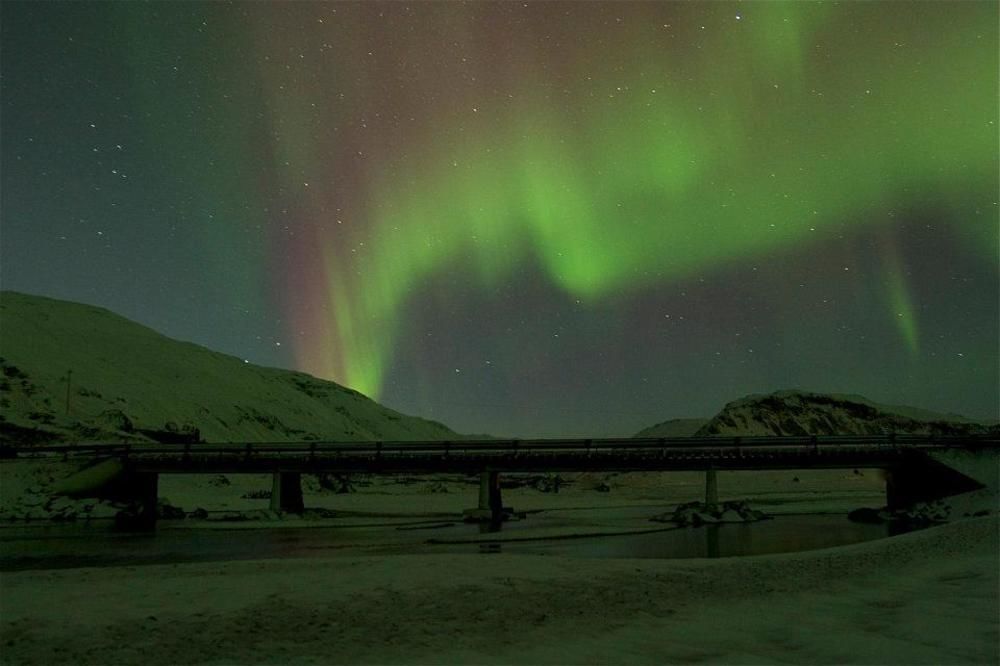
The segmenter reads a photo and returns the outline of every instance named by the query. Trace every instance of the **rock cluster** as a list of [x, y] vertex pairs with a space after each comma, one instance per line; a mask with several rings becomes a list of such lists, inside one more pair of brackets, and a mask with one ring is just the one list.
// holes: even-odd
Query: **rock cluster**
[[[952, 518], [952, 507], [944, 501], [939, 500], [928, 502], [923, 502], [904, 509], [889, 510], [888, 508], [877, 509], [867, 508], [856, 509], [848, 514], [848, 518], [854, 522], [871, 523], [899, 522], [914, 525], [925, 525], [949, 522]], [[981, 512], [972, 515], [986, 515]]]
[[[51, 493], [41, 486], [32, 486], [11, 504], [0, 508], [0, 522], [26, 522], [41, 521], [68, 522], [117, 519], [121, 514], [126, 522], [130, 516], [138, 515], [139, 508], [132, 503], [93, 498], [72, 498]], [[204, 517], [208, 515], [201, 509], [189, 514], [165, 498], [159, 498], [157, 512], [159, 519], [175, 520], [190, 517]]]
[[444, 483], [440, 481], [435, 481], [426, 486], [423, 492], [431, 494], [444, 494], [450, 492], [448, 486]]
[[343, 474], [330, 474], [325, 473], [316, 475], [308, 474], [303, 475], [301, 481], [303, 491], [311, 493], [323, 493], [346, 494], [356, 492], [358, 486], [365, 486], [369, 484], [359, 480], [357, 475]]
[[157, 514], [160, 519], [184, 519], [187, 514], [182, 508], [171, 504], [169, 500], [165, 498], [160, 498], [157, 503]]
[[671, 522], [681, 526], [699, 526], [704, 524], [739, 523], [754, 522], [771, 518], [760, 511], [752, 509], [746, 501], [731, 501], [712, 505], [696, 501], [678, 505], [674, 511], [655, 516], [651, 520], [659, 522]]
[[531, 485], [538, 491], [547, 493], [551, 492], [558, 493], [561, 487], [566, 486], [566, 481], [560, 475], [545, 475], [533, 479]]
[[52, 521], [59, 522], [84, 521], [94, 519], [112, 519], [125, 505], [94, 499], [72, 499], [67, 497], [51, 495], [38, 486], [30, 488], [12, 504], [0, 508], [0, 522], [11, 522]]

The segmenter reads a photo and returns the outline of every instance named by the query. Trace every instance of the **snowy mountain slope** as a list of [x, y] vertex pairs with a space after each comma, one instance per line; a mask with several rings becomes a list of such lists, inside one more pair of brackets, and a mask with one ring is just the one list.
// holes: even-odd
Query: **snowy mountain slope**
[[[7, 291], [0, 292], [0, 432], [5, 442], [111, 441], [156, 439], [162, 441], [193, 439], [212, 442], [251, 441], [446, 439], [461, 437], [441, 424], [395, 412], [346, 387], [302, 373], [251, 365], [237, 358], [167, 337], [106, 310], [86, 305]], [[69, 375], [69, 409], [67, 414], [67, 380]]]
[[882, 405], [856, 395], [825, 394], [796, 391], [779, 391], [764, 395], [753, 395], [728, 403], [723, 410], [697, 431], [698, 436], [724, 435], [830, 435], [907, 433], [914, 434], [968, 434], [985, 433], [998, 426], [977, 423], [959, 415], [938, 413], [911, 407]]
[[646, 428], [633, 435], [633, 437], [640, 438], [671, 437], [676, 437], [691, 436], [708, 423], [710, 419], [698, 418], [679, 418], [668, 420]]

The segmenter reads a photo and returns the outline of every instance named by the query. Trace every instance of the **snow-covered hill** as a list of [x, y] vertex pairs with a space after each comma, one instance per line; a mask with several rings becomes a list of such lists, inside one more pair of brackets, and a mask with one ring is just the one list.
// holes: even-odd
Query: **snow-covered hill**
[[709, 422], [709, 419], [701, 418], [679, 418], [668, 420], [646, 428], [635, 434], [634, 437], [639, 438], [676, 437], [692, 436]]
[[729, 403], [714, 417], [697, 431], [698, 436], [723, 435], [831, 435], [903, 433], [916, 434], [976, 434], [998, 429], [996, 425], [981, 424], [956, 414], [942, 414], [916, 408], [878, 404], [858, 395], [823, 394], [798, 391], [780, 391], [765, 395], [752, 395]]
[[[251, 441], [451, 439], [461, 437], [441, 424], [395, 412], [350, 389], [302, 373], [257, 366], [193, 344], [176, 341], [104, 309], [3, 290], [0, 297], [0, 435], [5, 443], [51, 443], [64, 441], [183, 440], [199, 439], [208, 442]], [[69, 409], [67, 414], [67, 380], [69, 376]]]

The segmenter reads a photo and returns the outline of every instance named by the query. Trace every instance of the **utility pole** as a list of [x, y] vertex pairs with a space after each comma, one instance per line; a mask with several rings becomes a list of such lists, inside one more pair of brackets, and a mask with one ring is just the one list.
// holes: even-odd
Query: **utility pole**
[[71, 384], [72, 374], [72, 370], [70, 369], [67, 373], [66, 405], [65, 409], [67, 417], [70, 413]]

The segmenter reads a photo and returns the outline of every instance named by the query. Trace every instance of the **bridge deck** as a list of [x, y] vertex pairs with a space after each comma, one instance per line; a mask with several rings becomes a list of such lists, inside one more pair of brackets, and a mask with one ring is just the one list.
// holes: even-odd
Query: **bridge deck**
[[15, 455], [75, 455], [119, 458], [133, 471], [151, 473], [265, 473], [274, 471], [325, 473], [367, 472], [376, 473], [480, 472], [487, 469], [501, 472], [622, 471], [743, 470], [815, 468], [891, 467], [912, 453], [955, 449], [1000, 449], [1000, 438], [993, 436], [951, 437], [874, 435], [870, 436], [785, 437], [699, 437], [640, 439], [468, 440], [433, 442], [334, 442], [242, 444], [126, 445], [87, 445], [15, 449]]

